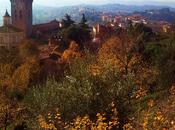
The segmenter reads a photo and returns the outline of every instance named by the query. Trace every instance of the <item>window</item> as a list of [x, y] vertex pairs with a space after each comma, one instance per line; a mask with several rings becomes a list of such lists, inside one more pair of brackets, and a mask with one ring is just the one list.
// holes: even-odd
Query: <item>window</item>
[[22, 10], [20, 10], [19, 15], [20, 19], [22, 19]]
[[15, 12], [15, 18], [17, 18], [17, 11], [15, 10], [14, 14]]
[[0, 44], [3, 44], [3, 39], [4, 38], [0, 37]]

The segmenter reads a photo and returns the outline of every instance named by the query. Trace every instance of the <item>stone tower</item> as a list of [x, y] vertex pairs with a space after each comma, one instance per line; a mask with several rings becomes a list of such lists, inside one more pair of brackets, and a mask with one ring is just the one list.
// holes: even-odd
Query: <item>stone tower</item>
[[32, 33], [32, 6], [33, 0], [10, 0], [11, 2], [11, 9], [12, 21], [12, 25], [24, 31], [26, 37], [30, 37]]
[[7, 10], [6, 9], [5, 15], [3, 17], [3, 25], [6, 26], [11, 24], [11, 18]]

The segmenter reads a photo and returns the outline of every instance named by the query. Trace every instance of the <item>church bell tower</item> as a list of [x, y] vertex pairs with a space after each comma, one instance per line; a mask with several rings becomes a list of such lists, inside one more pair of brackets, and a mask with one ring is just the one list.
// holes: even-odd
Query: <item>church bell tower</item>
[[12, 25], [24, 31], [26, 37], [30, 37], [32, 33], [32, 22], [33, 20], [32, 15], [32, 6], [33, 0], [10, 0], [11, 2], [11, 9], [12, 21]]

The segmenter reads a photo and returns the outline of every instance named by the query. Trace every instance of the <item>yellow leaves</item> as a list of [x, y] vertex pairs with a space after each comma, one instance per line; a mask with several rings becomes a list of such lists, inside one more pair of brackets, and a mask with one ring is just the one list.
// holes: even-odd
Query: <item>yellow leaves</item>
[[30, 76], [29, 65], [27, 64], [25, 64], [23, 65], [18, 68], [17, 68], [12, 77], [12, 87], [21, 91], [27, 90], [26, 89], [29, 83]]
[[7, 87], [11, 84], [10, 80], [13, 72], [13, 67], [9, 64], [0, 64], [0, 88], [2, 85], [2, 87], [6, 86]]
[[90, 65], [88, 70], [89, 72], [90, 73], [95, 76], [97, 76], [101, 74], [103, 70], [101, 69], [103, 68], [96, 64], [92, 64], [94, 65]]
[[140, 87], [134, 94], [132, 97], [136, 99], [139, 99], [145, 96], [146, 96], [147, 92], [148, 91], [143, 88], [145, 87]]
[[144, 117], [143, 124], [142, 123], [143, 130], [148, 130], [148, 123], [149, 113], [146, 112]]
[[154, 118], [155, 121], [158, 121], [163, 122], [165, 119], [161, 111], [157, 111], [156, 114], [156, 116]]
[[156, 80], [159, 73], [157, 67], [153, 66], [155, 67], [148, 65], [141, 65], [143, 66], [139, 66], [136, 77], [136, 83], [139, 85], [144, 85], [145, 86], [149, 84], [150, 82], [151, 84], [153, 80]]
[[123, 126], [123, 130], [134, 130], [131, 123], [128, 123]]
[[78, 116], [75, 120], [74, 118], [74, 122], [73, 120], [72, 125], [71, 124], [70, 122], [69, 128], [77, 130], [79, 130], [84, 129], [82, 130], [86, 129], [89, 125], [90, 127], [91, 122], [88, 115], [87, 115], [82, 118]]
[[154, 116], [153, 123], [153, 127], [156, 129], [169, 130], [168, 128], [172, 127], [170, 126], [171, 124], [171, 122], [169, 122], [169, 121], [165, 116], [161, 110], [157, 110]]
[[[95, 130], [109, 130], [115, 128], [119, 125], [118, 113], [116, 107], [114, 103], [111, 103], [111, 112], [110, 119], [108, 119], [104, 116], [106, 115], [105, 113], [101, 114], [102, 113], [97, 113], [96, 116], [97, 119], [93, 121], [92, 119], [91, 121], [88, 115], [86, 115], [83, 117], [78, 116], [71, 122], [65, 122], [61, 120], [61, 116], [60, 113], [53, 114], [49, 113], [47, 115], [47, 119], [46, 119], [41, 115], [38, 116], [38, 122], [41, 128], [48, 130], [59, 130], [65, 128], [63, 129], [72, 130], [88, 130], [86, 129]], [[59, 126], [59, 128], [56, 127]]]
[[171, 95], [175, 95], [175, 84], [173, 84], [169, 91]]
[[57, 128], [53, 125], [55, 124], [50, 123], [48, 124], [45, 120], [42, 115], [39, 115], [38, 118], [38, 122], [41, 128], [45, 129], [46, 130], [57, 130]]
[[121, 73], [126, 74], [131, 73], [134, 68], [134, 67], [140, 60], [140, 56], [138, 54], [131, 52], [131, 50], [134, 44], [129, 40], [125, 39], [122, 39], [118, 37], [111, 37], [107, 42], [103, 44], [98, 53], [98, 61], [103, 65], [107, 67], [113, 68], [114, 69], [118, 69]]
[[39, 64], [35, 58], [29, 58], [31, 59], [27, 59], [29, 60], [27, 61], [16, 69], [13, 75], [11, 81], [12, 79], [12, 88], [14, 88], [22, 92], [26, 90], [31, 80], [32, 79], [37, 75], [40, 70]]

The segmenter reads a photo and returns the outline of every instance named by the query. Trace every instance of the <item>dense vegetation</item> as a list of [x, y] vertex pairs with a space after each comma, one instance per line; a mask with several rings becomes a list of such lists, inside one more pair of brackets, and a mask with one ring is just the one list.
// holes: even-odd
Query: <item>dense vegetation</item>
[[55, 73], [46, 73], [50, 68], [45, 70], [45, 64], [41, 63], [39, 56], [40, 51], [38, 46], [34, 41], [30, 40], [24, 41], [18, 48], [4, 49], [0, 50], [0, 129], [10, 129], [21, 130], [25, 129], [38, 130], [89, 130], [123, 130], [173, 130], [175, 127], [175, 85], [175, 41], [174, 34], [171, 35], [155, 33], [149, 28], [141, 24], [135, 25], [130, 25], [126, 30], [118, 28], [113, 32], [113, 35], [106, 39], [98, 49], [94, 51], [89, 46], [93, 44], [85, 42], [90, 40], [90, 34], [86, 19], [84, 15], [80, 24], [75, 24], [71, 17], [67, 15], [63, 20], [64, 28], [58, 34], [63, 36], [63, 41], [67, 46], [59, 60], [54, 62], [51, 67]]

